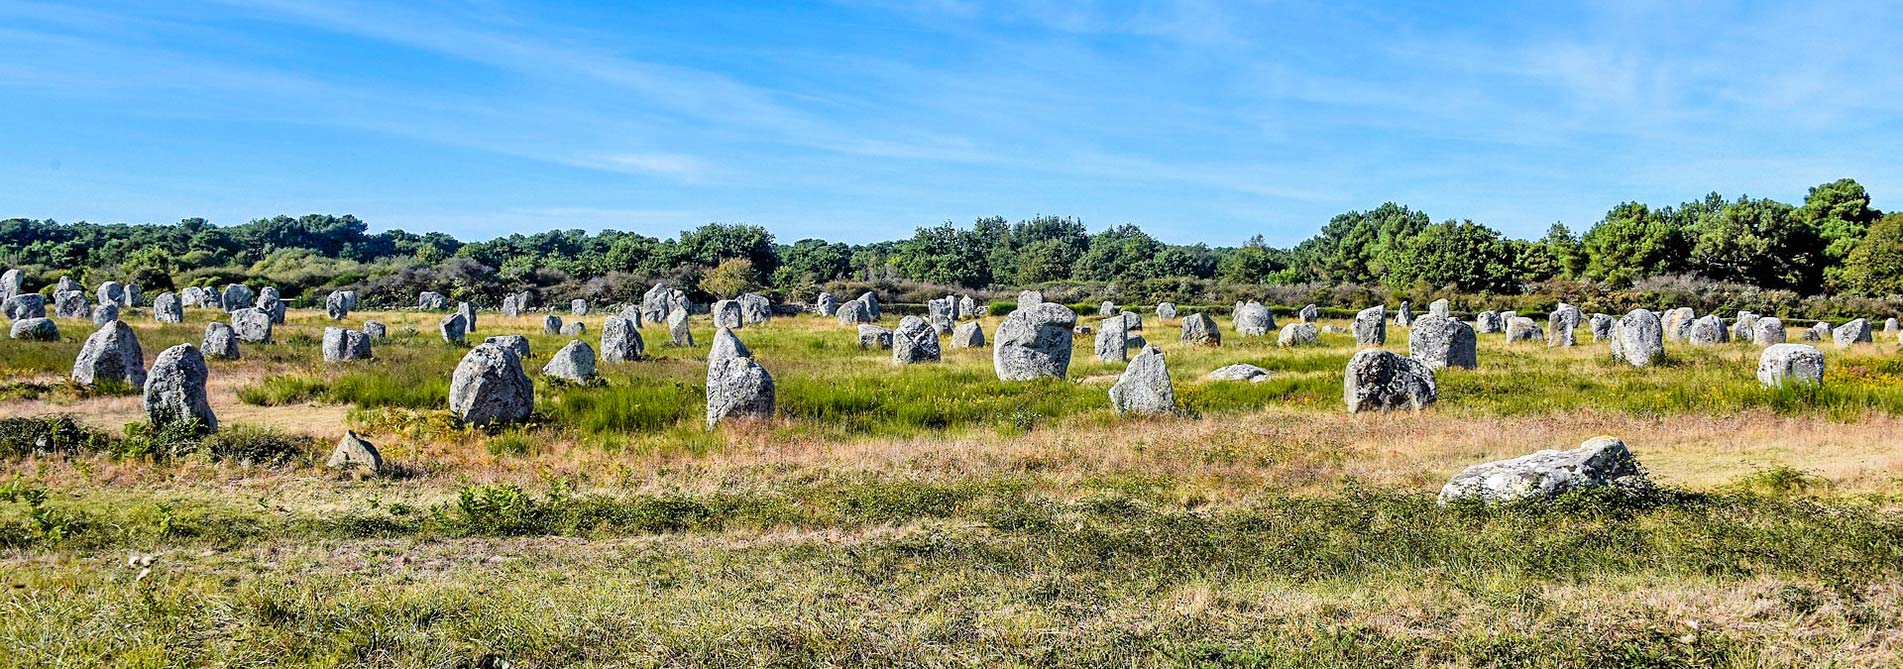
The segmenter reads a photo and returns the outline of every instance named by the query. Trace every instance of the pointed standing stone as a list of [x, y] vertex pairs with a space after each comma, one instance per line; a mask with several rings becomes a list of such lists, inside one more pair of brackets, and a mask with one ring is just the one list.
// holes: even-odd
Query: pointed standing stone
[[1108, 391], [1113, 408], [1119, 414], [1166, 415], [1175, 413], [1177, 408], [1164, 354], [1156, 347], [1144, 347], [1130, 362], [1118, 380]]
[[208, 323], [200, 346], [202, 355], [208, 358], [234, 360], [240, 359], [241, 355], [238, 340], [232, 327], [224, 322], [213, 322]]
[[119, 381], [142, 387], [147, 378], [142, 351], [132, 328], [121, 321], [113, 320], [88, 337], [77, 357], [70, 377], [80, 385], [89, 386], [105, 381]]
[[162, 429], [187, 421], [195, 421], [199, 432], [206, 433], [217, 431], [219, 423], [208, 402], [206, 389], [208, 370], [204, 357], [196, 347], [186, 343], [171, 347], [161, 352], [154, 361], [150, 374], [143, 384], [143, 407], [150, 423], [156, 428]]

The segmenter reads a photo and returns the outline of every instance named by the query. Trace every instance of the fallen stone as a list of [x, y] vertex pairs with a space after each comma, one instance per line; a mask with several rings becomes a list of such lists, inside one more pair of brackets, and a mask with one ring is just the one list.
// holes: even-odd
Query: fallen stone
[[[1253, 383], [1258, 383], [1270, 380], [1273, 375], [1269, 370], [1250, 364], [1237, 363], [1211, 371], [1207, 376], [1210, 380], [1221, 381], [1247, 381]], [[1284, 328], [1297, 325], [1292, 323]]]
[[1490, 503], [1502, 503], [1532, 500], [1548, 500], [1576, 490], [1606, 487], [1637, 490], [1651, 487], [1643, 469], [1619, 439], [1603, 435], [1583, 442], [1579, 447], [1569, 450], [1545, 450], [1511, 459], [1469, 466], [1443, 486], [1438, 502], [1446, 504], [1461, 500], [1474, 500]]
[[1761, 354], [1756, 376], [1762, 385], [1774, 388], [1790, 385], [1822, 386], [1825, 367], [1825, 359], [1821, 351], [1812, 346], [1801, 344], [1780, 343], [1769, 346]]
[[42, 317], [21, 318], [13, 321], [9, 331], [9, 335], [11, 339], [26, 341], [59, 341], [61, 335], [53, 319]]

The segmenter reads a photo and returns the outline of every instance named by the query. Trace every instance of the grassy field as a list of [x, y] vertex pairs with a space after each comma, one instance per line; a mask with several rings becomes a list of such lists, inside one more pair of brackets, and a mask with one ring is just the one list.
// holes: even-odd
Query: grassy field
[[[295, 311], [273, 345], [246, 347], [244, 361], [212, 361], [211, 400], [227, 430], [202, 443], [145, 430], [134, 388], [77, 388], [63, 381], [88, 326], [62, 320], [63, 343], [0, 342], [0, 666], [400, 666], [441, 667], [668, 666], [1879, 667], [1903, 663], [1903, 363], [1894, 337], [1842, 351], [1828, 345], [1827, 387], [1813, 392], [1766, 390], [1755, 382], [1756, 346], [1669, 347], [1665, 365], [1643, 370], [1612, 362], [1602, 344], [1555, 350], [1482, 335], [1479, 369], [1442, 371], [1440, 405], [1422, 413], [1348, 416], [1340, 398], [1342, 369], [1354, 349], [1346, 334], [1294, 351], [1226, 329], [1223, 348], [1181, 346], [1176, 323], [1147, 318], [1144, 334], [1167, 353], [1182, 417], [1116, 417], [1105, 394], [1122, 365], [1096, 362], [1080, 336], [1068, 381], [999, 383], [987, 349], [946, 349], [942, 364], [892, 367], [887, 352], [859, 350], [853, 328], [815, 317], [784, 318], [738, 333], [777, 380], [779, 413], [772, 422], [702, 430], [705, 350], [668, 347], [664, 328], [645, 329], [650, 359], [602, 365], [603, 384], [565, 387], [538, 377], [533, 422], [492, 432], [457, 427], [445, 411], [449, 373], [464, 351], [434, 337], [436, 313], [361, 313], [393, 328], [369, 362], [325, 366], [318, 355], [321, 314]], [[1575, 494], [1555, 504], [1485, 508], [1434, 504], [1439, 485], [1467, 464], [1577, 443], [1598, 433], [1621, 436], [1664, 488], [1644, 499]], [[374, 441], [396, 471], [375, 480], [334, 475], [320, 464], [345, 428]], [[211, 313], [194, 309], [179, 326], [131, 316], [149, 359], [171, 344], [198, 340]], [[555, 352], [568, 338], [540, 334], [540, 318], [483, 314], [476, 335], [529, 334], [537, 354]], [[1267, 383], [1209, 382], [1204, 373], [1240, 361], [1274, 371]], [[1388, 349], [1405, 352], [1406, 329], [1390, 328]], [[713, 334], [703, 317], [693, 333], [704, 345]]]

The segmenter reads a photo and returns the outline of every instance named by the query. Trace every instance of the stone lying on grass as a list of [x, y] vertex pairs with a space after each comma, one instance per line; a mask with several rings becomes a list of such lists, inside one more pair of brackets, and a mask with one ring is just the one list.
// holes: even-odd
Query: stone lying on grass
[[53, 320], [45, 317], [34, 317], [15, 320], [11, 325], [8, 336], [12, 339], [27, 341], [56, 341], [60, 340], [60, 334], [57, 326]]
[[1256, 383], [1268, 381], [1272, 376], [1272, 372], [1251, 364], [1238, 363], [1219, 368], [1211, 372], [1207, 375], [1210, 380], [1223, 381], [1245, 381]]
[[1313, 345], [1318, 343], [1319, 331], [1315, 324], [1311, 322], [1295, 322], [1284, 325], [1278, 335], [1277, 344], [1282, 347], [1292, 347]]
[[1385, 411], [1402, 408], [1419, 409], [1433, 405], [1437, 398], [1437, 389], [1433, 370], [1422, 362], [1377, 349], [1367, 349], [1356, 353], [1346, 366], [1344, 377], [1344, 400], [1352, 414], [1367, 411]]
[[1145, 347], [1130, 362], [1118, 380], [1108, 391], [1114, 411], [1121, 414], [1166, 415], [1176, 412], [1173, 389], [1169, 376], [1164, 354], [1156, 347]]
[[571, 340], [568, 344], [551, 356], [542, 369], [544, 375], [574, 383], [587, 383], [596, 379], [596, 354], [592, 347], [583, 340]]
[[1564, 451], [1546, 450], [1510, 459], [1473, 465], [1460, 472], [1445, 485], [1439, 495], [1439, 502], [1445, 504], [1462, 500], [1501, 503], [1529, 500], [1548, 500], [1572, 491], [1590, 488], [1609, 487], [1636, 491], [1651, 487], [1645, 472], [1621, 440], [1607, 435], [1586, 440], [1576, 448]]
[[495, 344], [484, 343], [473, 348], [465, 355], [454, 370], [449, 391], [449, 403], [452, 414], [465, 423], [482, 426], [519, 421], [527, 418], [533, 410], [534, 384], [524, 371], [519, 357], [512, 351]]
[[1769, 346], [1761, 354], [1756, 377], [1762, 385], [1774, 388], [1790, 385], [1821, 386], [1825, 370], [1825, 357], [1816, 347], [1803, 344], [1782, 343]]
[[155, 360], [149, 375], [143, 385], [143, 409], [154, 428], [164, 429], [187, 422], [194, 422], [199, 432], [215, 432], [220, 425], [208, 402], [206, 387], [208, 379], [208, 369], [202, 353], [189, 343], [175, 345], [161, 352]]
[[384, 462], [378, 450], [369, 442], [363, 439], [353, 431], [347, 431], [345, 436], [336, 444], [326, 461], [326, 467], [347, 472], [376, 476], [382, 473]]

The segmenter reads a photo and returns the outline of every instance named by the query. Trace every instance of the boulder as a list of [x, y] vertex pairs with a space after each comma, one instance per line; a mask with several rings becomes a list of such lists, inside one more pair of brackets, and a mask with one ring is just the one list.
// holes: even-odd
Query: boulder
[[473, 333], [477, 331], [477, 316], [476, 309], [471, 302], [459, 302], [455, 311], [464, 318], [464, 333]]
[[1445, 485], [1439, 495], [1439, 503], [1446, 504], [1461, 500], [1475, 500], [1488, 503], [1503, 503], [1534, 500], [1548, 500], [1575, 490], [1606, 487], [1637, 489], [1649, 486], [1644, 470], [1619, 439], [1607, 435], [1587, 440], [1572, 450], [1545, 450], [1511, 459], [1474, 465], [1463, 470]]
[[1106, 362], [1123, 362], [1129, 360], [1126, 345], [1128, 334], [1124, 319], [1120, 317], [1102, 319], [1094, 336], [1093, 353], [1098, 360]]
[[152, 308], [154, 320], [165, 323], [181, 323], [183, 318], [183, 306], [178, 296], [170, 292], [165, 292], [160, 294], [154, 299]]
[[1155, 311], [1156, 315], [1159, 319], [1166, 320], [1175, 319], [1177, 316], [1177, 309], [1175, 304], [1171, 302], [1163, 302], [1158, 304]]
[[865, 305], [870, 321], [866, 322], [876, 321], [881, 317], [881, 311], [880, 304], [875, 294], [869, 291], [864, 293], [856, 299]]
[[344, 308], [347, 312], [357, 310], [358, 306], [358, 296], [355, 290], [347, 290], [343, 291], [339, 291]]
[[1895, 333], [1899, 332], [1899, 322], [1897, 318], [1891, 317], [1893, 318], [1886, 318], [1883, 324], [1883, 333]]
[[666, 322], [669, 328], [671, 343], [676, 346], [693, 347], [694, 342], [689, 325], [687, 308], [683, 306], [677, 306], [667, 315]]
[[769, 321], [772, 313], [772, 306], [770, 301], [765, 297], [755, 293], [747, 293], [742, 295], [736, 300], [740, 306], [742, 321], [749, 326], [761, 325]]
[[446, 296], [432, 291], [423, 291], [418, 294], [417, 307], [423, 310], [442, 310], [448, 308], [448, 302]]
[[1166, 415], [1175, 413], [1177, 408], [1164, 354], [1157, 347], [1145, 347], [1131, 360], [1122, 374], [1108, 392], [1113, 409], [1119, 414]]
[[69, 290], [55, 292], [54, 297], [55, 316], [64, 319], [73, 319], [90, 318], [90, 305], [83, 291]]
[[20, 318], [12, 322], [9, 333], [11, 339], [27, 341], [57, 341], [61, 338], [57, 326], [53, 320], [43, 317]]
[[1779, 343], [1769, 346], [1761, 354], [1756, 376], [1762, 385], [1774, 388], [1790, 385], [1821, 386], [1825, 369], [1825, 356], [1815, 347], [1802, 344]]
[[444, 342], [458, 346], [465, 345], [468, 334], [466, 316], [459, 312], [453, 312], [441, 319], [439, 323], [439, 332]]
[[1410, 327], [1413, 320], [1413, 316], [1410, 310], [1410, 303], [1406, 300], [1402, 300], [1394, 315], [1395, 324], [1400, 327]]
[[895, 365], [915, 364], [941, 361], [941, 352], [938, 330], [918, 316], [906, 316], [892, 334], [892, 360]]
[[645, 344], [634, 322], [624, 318], [610, 317], [604, 321], [601, 344], [602, 348], [601, 354], [602, 360], [609, 362], [621, 362], [638, 360], [645, 356]]
[[1041, 292], [1033, 290], [1026, 290], [1019, 293], [1016, 304], [1016, 308], [1019, 309], [1036, 306], [1044, 302]]
[[1615, 320], [1611, 315], [1600, 313], [1594, 313], [1590, 319], [1591, 335], [1595, 343], [1610, 341], [1615, 325]]
[[737, 300], [725, 299], [716, 302], [713, 306], [711, 311], [715, 327], [720, 328], [740, 328], [745, 326], [743, 311], [741, 305]]
[[1252, 300], [1246, 303], [1234, 314], [1234, 325], [1238, 335], [1248, 337], [1265, 336], [1276, 327], [1272, 314], [1266, 306]]
[[1662, 358], [1663, 350], [1663, 325], [1656, 314], [1642, 308], [1633, 310], [1616, 322], [1611, 343], [1611, 352], [1615, 360], [1622, 360], [1636, 367], [1650, 366]]
[[621, 310], [618, 317], [629, 321], [632, 327], [637, 330], [645, 327], [645, 321], [642, 313], [638, 306], [630, 305]]
[[580, 337], [586, 333], [586, 326], [584, 322], [580, 321], [572, 321], [563, 325], [560, 332], [561, 335], [571, 337]]
[[1381, 346], [1385, 345], [1386, 325], [1386, 308], [1378, 305], [1359, 311], [1353, 322], [1352, 327], [1357, 346]]
[[37, 293], [24, 293], [8, 298], [4, 303], [4, 315], [11, 320], [33, 319], [44, 318], [46, 314], [46, 301], [44, 296]]
[[555, 335], [561, 334], [563, 326], [563, 319], [559, 316], [552, 314], [548, 314], [543, 317], [542, 330], [544, 334]]
[[1545, 335], [1541, 328], [1533, 319], [1526, 317], [1514, 316], [1506, 322], [1506, 338], [1508, 342], [1536, 342], [1545, 340]]
[[274, 289], [267, 287], [267, 292], [260, 295], [257, 300], [256, 308], [265, 313], [274, 325], [285, 323], [286, 305]]
[[1431, 369], [1454, 367], [1473, 369], [1477, 367], [1477, 335], [1468, 324], [1446, 316], [1435, 315], [1431, 312], [1417, 319], [1409, 333], [1408, 341], [1410, 357], [1421, 362]]
[[672, 300], [672, 288], [667, 282], [661, 282], [650, 287], [643, 295], [641, 303], [641, 310], [648, 321], [658, 323], [665, 321], [678, 305], [674, 304]]
[[964, 318], [973, 318], [978, 317], [976, 301], [969, 295], [960, 296], [959, 303], [959, 317]]
[[857, 331], [860, 348], [864, 350], [887, 350], [893, 346], [893, 333], [886, 328], [880, 326], [868, 324], [860, 324]]
[[99, 286], [96, 293], [97, 302], [102, 305], [109, 305], [119, 306], [124, 304], [126, 300], [125, 289], [123, 285], [115, 281], [106, 281]]
[[502, 298], [499, 308], [499, 312], [506, 317], [515, 317], [519, 316], [522, 310], [517, 294], [508, 294]]
[[1682, 340], [1689, 331], [1690, 325], [1696, 317], [1695, 311], [1688, 307], [1678, 307], [1665, 312], [1661, 318], [1663, 335], [1666, 339], [1675, 341]]
[[135, 308], [139, 306], [143, 303], [142, 294], [142, 288], [136, 284], [126, 284], [124, 287], [124, 298], [120, 304], [124, 308]]
[[1871, 343], [1873, 339], [1871, 324], [1865, 319], [1857, 318], [1842, 324], [1833, 331], [1834, 342], [1838, 348], [1847, 348], [1859, 343]]
[[531, 342], [527, 337], [519, 335], [500, 335], [485, 338], [484, 343], [494, 345], [508, 350], [515, 354], [520, 360], [527, 360], [533, 357], [532, 352]]
[[497, 345], [485, 343], [472, 348], [465, 355], [454, 370], [449, 391], [449, 403], [452, 414], [465, 423], [482, 426], [520, 421], [530, 416], [534, 406], [534, 383], [523, 370], [521, 360], [514, 352]]
[[1317, 305], [1313, 304], [1308, 304], [1301, 309], [1298, 315], [1300, 322], [1309, 323], [1314, 323], [1319, 319], [1320, 311]]
[[108, 302], [95, 305], [91, 313], [91, 321], [95, 327], [103, 326], [108, 323], [119, 320], [120, 304]]
[[572, 315], [579, 317], [584, 317], [588, 315], [589, 311], [589, 304], [586, 299], [577, 298], [570, 301], [569, 309]]
[[322, 357], [325, 362], [330, 363], [369, 359], [373, 356], [370, 336], [358, 330], [335, 327], [326, 327], [323, 332], [322, 341]]
[[63, 275], [58, 280], [56, 284], [55, 292], [60, 292], [72, 290], [81, 290], [83, 287], [70, 275]]
[[1423, 362], [1378, 349], [1364, 349], [1353, 356], [1346, 367], [1344, 377], [1344, 400], [1351, 413], [1409, 408], [1417, 410], [1434, 404], [1437, 396], [1434, 371]]
[[1124, 322], [1126, 331], [1143, 331], [1143, 322], [1140, 314], [1129, 311], [1122, 311], [1119, 316]]
[[152, 426], [163, 429], [187, 422], [195, 422], [197, 431], [204, 433], [216, 431], [219, 423], [207, 399], [208, 368], [202, 353], [190, 343], [182, 343], [166, 349], [156, 357], [149, 374], [143, 384], [143, 408]]
[[1781, 344], [1787, 342], [1787, 336], [1785, 328], [1780, 318], [1767, 316], [1755, 319], [1751, 339], [1753, 343], [1760, 345], [1767, 345]]
[[350, 310], [343, 291], [333, 291], [326, 296], [325, 303], [325, 312], [327, 317], [332, 320], [342, 320], [347, 318]]
[[1007, 316], [999, 326], [993, 348], [994, 369], [999, 379], [1007, 381], [1022, 381], [1045, 377], [1063, 378], [1067, 376], [1072, 349], [1072, 329], [1075, 325], [1076, 315], [1071, 309], [1055, 303], [1042, 303], [1031, 308], [1020, 307]]
[[1206, 313], [1196, 313], [1183, 318], [1180, 341], [1185, 344], [1215, 346], [1221, 346], [1221, 336], [1215, 320]]
[[361, 473], [370, 476], [379, 476], [382, 472], [384, 463], [379, 451], [369, 442], [363, 439], [353, 431], [347, 431], [345, 436], [336, 444], [326, 461], [327, 468], [350, 472]]
[[1575, 306], [1561, 302], [1549, 314], [1548, 332], [1546, 336], [1548, 347], [1573, 347], [1576, 343], [1575, 332], [1583, 316], [1581, 311]]
[[142, 351], [132, 328], [121, 321], [112, 320], [88, 337], [77, 356], [70, 377], [79, 385], [88, 386], [105, 381], [120, 381], [142, 387], [147, 377]]
[[950, 347], [955, 348], [982, 348], [985, 344], [985, 338], [980, 322], [972, 321], [957, 325], [950, 339]]
[[386, 339], [388, 331], [387, 325], [379, 321], [371, 320], [366, 320], [363, 324], [361, 330], [374, 341]]
[[577, 339], [570, 342], [550, 357], [542, 369], [544, 375], [575, 383], [588, 383], [596, 378], [596, 354], [592, 347], [584, 341]]
[[954, 326], [953, 321], [949, 315], [944, 314], [930, 315], [926, 320], [938, 335], [950, 335]]
[[1730, 333], [1721, 317], [1715, 314], [1708, 314], [1693, 321], [1686, 334], [1685, 340], [1688, 344], [1700, 346], [1707, 346], [1727, 343], [1730, 339]]
[[0, 303], [22, 293], [23, 287], [23, 274], [21, 270], [13, 267], [0, 274]]
[[1111, 316], [1120, 312], [1118, 308], [1113, 301], [1106, 300], [1100, 303], [1098, 314], [1100, 316]]
[[270, 315], [263, 311], [254, 307], [247, 307], [232, 311], [229, 315], [232, 329], [238, 340], [249, 343], [269, 343], [272, 339], [273, 326]]
[[836, 320], [842, 324], [862, 324], [874, 322], [869, 306], [863, 300], [851, 300], [838, 305], [834, 313]]
[[234, 360], [240, 359], [241, 355], [238, 340], [234, 330], [229, 324], [222, 322], [212, 322], [207, 324], [206, 330], [200, 345], [201, 354], [208, 358]]
[[834, 316], [838, 306], [838, 301], [831, 293], [821, 292], [815, 300], [814, 307], [815, 314], [828, 317]]
[[1283, 326], [1278, 336], [1277, 345], [1283, 347], [1290, 347], [1314, 345], [1318, 343], [1319, 337], [1319, 330], [1313, 322], [1292, 322]]
[[[1272, 372], [1254, 365], [1238, 363], [1219, 368], [1206, 375], [1208, 379], [1218, 381], [1247, 381], [1253, 383], [1265, 382], [1272, 378]], [[1285, 328], [1298, 324], [1291, 324]]]
[[1504, 322], [1499, 313], [1490, 310], [1480, 312], [1476, 316], [1474, 326], [1477, 333], [1482, 334], [1504, 332]]
[[179, 291], [179, 297], [183, 307], [199, 307], [206, 306], [204, 302], [205, 298], [205, 292], [200, 286], [188, 286]]
[[1450, 317], [1450, 305], [1448, 299], [1443, 298], [1432, 301], [1429, 306], [1428, 314], [1443, 317], [1443, 318]]
[[[772, 418], [775, 402], [775, 385], [771, 374], [748, 355], [710, 357], [706, 389], [706, 428], [711, 429], [720, 423], [732, 419], [766, 420]], [[723, 328], [719, 333], [731, 336], [731, 332]]]

